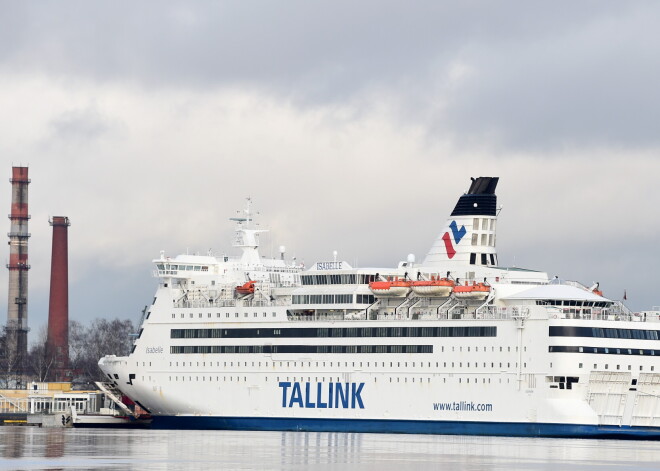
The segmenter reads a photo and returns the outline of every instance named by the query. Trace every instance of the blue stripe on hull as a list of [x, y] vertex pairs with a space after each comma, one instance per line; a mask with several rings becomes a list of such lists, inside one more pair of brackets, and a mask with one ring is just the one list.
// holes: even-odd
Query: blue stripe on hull
[[660, 427], [600, 426], [572, 424], [513, 423], [438, 421], [353, 419], [262, 418], [244, 417], [164, 416], [153, 416], [152, 428], [169, 429], [206, 429], [231, 430], [289, 431], [334, 432], [387, 433], [403, 433], [426, 434], [509, 436], [524, 437], [587, 438], [603, 438], [660, 440]]

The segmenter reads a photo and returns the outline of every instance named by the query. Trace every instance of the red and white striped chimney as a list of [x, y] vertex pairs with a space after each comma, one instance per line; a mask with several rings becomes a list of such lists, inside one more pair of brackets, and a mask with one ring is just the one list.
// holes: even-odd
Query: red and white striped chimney
[[15, 373], [21, 373], [25, 371], [25, 363], [27, 355], [28, 313], [28, 271], [30, 267], [28, 263], [28, 221], [30, 217], [28, 213], [28, 186], [30, 182], [27, 167], [12, 167], [12, 176], [10, 180], [12, 187], [11, 213], [8, 217], [11, 221], [9, 236], [10, 255], [7, 267], [9, 271], [7, 324], [8, 342], [8, 359]]

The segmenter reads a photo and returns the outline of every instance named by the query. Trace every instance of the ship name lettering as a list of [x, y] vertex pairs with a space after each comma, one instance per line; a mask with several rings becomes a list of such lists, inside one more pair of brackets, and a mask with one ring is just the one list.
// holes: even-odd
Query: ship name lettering
[[316, 269], [319, 270], [337, 270], [342, 268], [342, 262], [340, 261], [334, 261], [332, 262], [317, 262], [316, 265]]
[[147, 354], [152, 353], [163, 353], [163, 347], [161, 346], [157, 346], [159, 347], [146, 347], [146, 352]]
[[365, 383], [341, 383], [337, 382], [321, 383], [279, 382], [279, 386], [282, 390], [282, 407], [287, 408], [291, 408], [295, 406], [302, 408], [342, 408], [346, 409], [365, 408], [361, 395]]

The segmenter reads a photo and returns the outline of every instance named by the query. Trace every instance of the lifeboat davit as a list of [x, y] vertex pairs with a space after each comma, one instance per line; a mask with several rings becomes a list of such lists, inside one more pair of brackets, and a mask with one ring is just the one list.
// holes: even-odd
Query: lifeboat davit
[[433, 278], [430, 280], [420, 280], [412, 282], [412, 290], [417, 296], [432, 297], [449, 297], [456, 284], [453, 280], [446, 278], [441, 278], [437, 279]]
[[412, 282], [408, 281], [395, 279], [396, 280], [380, 281], [369, 282], [369, 287], [375, 297], [403, 297], [407, 296], [411, 289]]
[[453, 290], [454, 296], [459, 299], [478, 300], [485, 300], [488, 296], [492, 287], [483, 283], [474, 283], [473, 281], [472, 285], [463, 285], [455, 286]]
[[238, 295], [242, 296], [246, 296], [252, 294], [254, 294], [255, 290], [255, 286], [256, 282], [254, 281], [249, 281], [240, 286], [236, 286], [235, 290]]

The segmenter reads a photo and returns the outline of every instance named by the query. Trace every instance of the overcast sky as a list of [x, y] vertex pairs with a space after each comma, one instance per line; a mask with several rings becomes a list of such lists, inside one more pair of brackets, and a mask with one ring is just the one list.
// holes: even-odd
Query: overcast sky
[[[605, 295], [618, 300], [627, 289], [629, 306], [637, 311], [659, 305], [660, 159], [660, 3], [639, 1], [525, 2], [440, 2], [336, 1], [329, 2], [89, 1], [29, 2], [0, 0], [0, 174], [0, 206], [9, 214], [11, 165], [30, 166], [30, 230], [29, 319], [33, 339], [47, 318], [51, 231], [48, 216], [70, 217], [70, 317], [85, 322], [98, 317], [138, 319], [143, 306], [150, 303], [156, 283], [151, 276], [151, 262], [163, 248], [170, 255], [185, 252], [229, 251], [233, 226], [228, 220], [250, 195], [271, 233], [262, 240], [265, 255], [281, 245], [308, 266], [339, 251], [339, 257], [359, 266], [392, 266], [412, 252], [421, 261], [472, 176], [500, 176], [498, 198], [503, 207], [497, 238], [500, 263], [538, 269], [587, 284], [600, 280]], [[0, 303], [7, 305], [7, 269], [0, 276]]]

